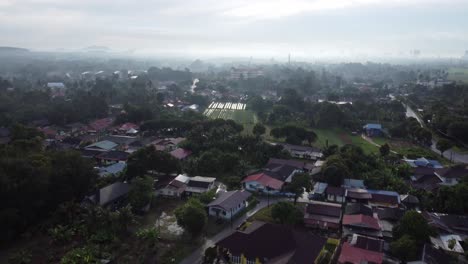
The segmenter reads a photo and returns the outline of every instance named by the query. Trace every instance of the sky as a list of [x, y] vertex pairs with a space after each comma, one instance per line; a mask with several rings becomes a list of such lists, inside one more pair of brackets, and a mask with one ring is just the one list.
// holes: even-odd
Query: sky
[[141, 54], [173, 54], [199, 56], [244, 56], [286, 58], [289, 53], [294, 57], [333, 56], [408, 56], [411, 50], [421, 50], [421, 56], [460, 57], [468, 48], [468, 0], [72, 0], [0, 0], [0, 46], [13, 46], [39, 50], [80, 50], [89, 46], [106, 46], [115, 51], [133, 50]]

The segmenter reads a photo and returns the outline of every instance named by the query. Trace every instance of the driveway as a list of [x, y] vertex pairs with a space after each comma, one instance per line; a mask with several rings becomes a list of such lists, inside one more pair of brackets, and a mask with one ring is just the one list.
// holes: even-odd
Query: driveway
[[269, 203], [271, 207], [271, 205], [286, 199], [282, 198], [270, 198], [268, 203], [268, 198], [259, 198], [259, 202], [256, 207], [252, 209], [243, 215], [234, 220], [232, 226], [228, 226], [217, 234], [211, 237], [206, 238], [204, 244], [190, 255], [180, 262], [180, 264], [198, 264], [202, 263], [204, 252], [206, 249], [215, 245], [215, 243], [228, 236], [235, 232], [237, 227], [247, 219], [253, 215], [260, 210], [268, 206]]

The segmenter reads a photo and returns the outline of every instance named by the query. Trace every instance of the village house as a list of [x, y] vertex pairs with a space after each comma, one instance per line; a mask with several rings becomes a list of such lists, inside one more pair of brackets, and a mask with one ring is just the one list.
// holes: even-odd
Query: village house
[[373, 215], [373, 210], [369, 205], [360, 203], [347, 203], [345, 209], [345, 215], [356, 215], [360, 214], [370, 216], [372, 217], [374, 214]]
[[234, 190], [236, 191], [220, 192], [218, 195], [218, 197], [207, 205], [208, 210], [208, 214], [217, 218], [222, 218], [226, 220], [230, 219], [247, 207], [248, 205], [247, 199], [251, 196], [251, 193], [243, 190]]
[[378, 137], [383, 135], [383, 131], [382, 126], [381, 124], [366, 124], [363, 128], [364, 133], [369, 137]]
[[86, 198], [85, 201], [104, 207], [114, 210], [119, 208], [124, 205], [130, 191], [130, 186], [128, 183], [120, 182], [116, 182], [100, 189], [93, 195]]
[[100, 141], [84, 147], [84, 150], [92, 151], [105, 152], [110, 151], [118, 147], [118, 144], [114, 142], [106, 140], [102, 141]]
[[254, 192], [267, 193], [272, 195], [276, 195], [280, 193], [283, 186], [284, 182], [276, 179], [264, 173], [259, 173], [248, 176], [242, 182], [244, 188], [249, 191]]
[[343, 203], [345, 202], [346, 194], [346, 189], [342, 187], [340, 187], [328, 186], [325, 191], [326, 199], [328, 202]]
[[393, 229], [399, 222], [405, 213], [405, 210], [400, 208], [375, 208], [375, 211], [378, 217], [379, 224], [381, 228], [383, 238], [389, 241], [393, 240]]
[[126, 163], [130, 154], [130, 153], [122, 151], [118, 151], [113, 150], [105, 152], [104, 152], [96, 156], [97, 161], [101, 164], [108, 165], [116, 163]]
[[275, 263], [286, 263], [307, 264], [314, 263], [320, 252], [326, 243], [327, 239], [314, 234], [294, 230], [290, 227], [282, 225], [261, 222], [255, 221], [244, 230], [238, 230], [232, 234], [217, 242], [216, 246], [221, 254], [222, 258], [234, 264], [248, 263], [249, 264], [256, 263], [260, 264]]
[[381, 228], [379, 224], [378, 219], [374, 217], [362, 214], [350, 215], [344, 214], [342, 223], [343, 227], [343, 238], [353, 234], [357, 234], [381, 238], [382, 236]]
[[185, 138], [165, 138], [163, 139], [159, 139], [152, 141], [154, 142], [149, 143], [154, 146], [156, 150], [163, 151], [169, 151], [169, 152], [175, 149], [181, 142], [185, 140]]
[[323, 155], [320, 149], [314, 147], [297, 145], [285, 144], [281, 144], [286, 151], [289, 152], [292, 157], [297, 158], [303, 159], [316, 160], [321, 159]]
[[98, 175], [101, 177], [113, 176], [117, 176], [121, 174], [125, 169], [127, 165], [125, 164], [127, 163], [122, 163], [118, 162], [107, 166], [105, 167], [100, 167], [99, 170]]
[[372, 198], [372, 194], [367, 191], [368, 190], [362, 189], [347, 189], [346, 194], [346, 201], [348, 202], [357, 203], [361, 203], [368, 204], [369, 202]]
[[186, 187], [185, 192], [188, 196], [195, 195], [207, 192], [211, 190], [216, 187], [215, 182], [216, 178], [208, 177], [197, 176], [193, 177], [190, 177]]
[[316, 201], [312, 201], [306, 205], [304, 216], [304, 223], [306, 227], [324, 229], [329, 229], [335, 231], [340, 231], [340, 224], [342, 216], [342, 205], [333, 203], [320, 202]]
[[409, 165], [410, 167], [415, 168], [419, 167], [430, 168], [443, 168], [439, 161], [435, 160], [430, 160], [423, 157], [416, 159], [403, 159], [402, 161]]
[[316, 182], [313, 187], [312, 191], [309, 193], [309, 197], [308, 198], [312, 200], [318, 200], [322, 201], [325, 200], [326, 196], [325, 192], [329, 184], [321, 182]]
[[392, 191], [376, 190], [367, 190], [367, 192], [371, 194], [371, 199], [369, 200], [369, 204], [374, 207], [388, 207], [395, 208], [399, 207], [400, 203], [400, 197], [398, 193]]
[[105, 131], [111, 127], [114, 121], [114, 119], [109, 117], [107, 118], [99, 119], [92, 122], [88, 124], [88, 133], [101, 133]]
[[382, 264], [384, 256], [383, 249], [383, 242], [384, 241], [354, 234], [350, 241], [351, 242], [344, 242], [341, 248], [341, 251], [338, 260], [338, 264], [360, 264], [365, 263]]
[[420, 202], [418, 198], [418, 197], [415, 196], [410, 194], [404, 194], [400, 195], [400, 200], [403, 205], [406, 209], [414, 209], [418, 208]]
[[182, 196], [185, 191], [187, 187], [188, 182], [190, 181], [190, 177], [181, 174], [174, 178], [166, 185], [162, 188], [156, 190], [156, 195], [159, 195], [167, 197], [182, 197]]

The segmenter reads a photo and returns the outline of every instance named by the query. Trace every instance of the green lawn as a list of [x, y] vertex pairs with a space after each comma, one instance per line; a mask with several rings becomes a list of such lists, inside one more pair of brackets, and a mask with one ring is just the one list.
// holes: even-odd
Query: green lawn
[[466, 68], [457, 68], [453, 67], [448, 70], [448, 80], [457, 81], [468, 83], [468, 69]]
[[338, 129], [311, 129], [317, 134], [318, 138], [318, 140], [313, 144], [317, 147], [322, 147], [320, 148], [326, 147], [327, 142], [328, 140], [328, 146], [332, 145], [336, 145], [340, 146], [345, 145], [345, 143], [341, 137], [340, 139], [340, 134], [347, 133], [342, 130]]

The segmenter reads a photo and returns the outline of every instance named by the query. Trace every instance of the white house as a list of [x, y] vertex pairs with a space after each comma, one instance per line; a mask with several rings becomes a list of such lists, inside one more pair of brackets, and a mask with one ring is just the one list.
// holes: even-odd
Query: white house
[[208, 215], [227, 220], [230, 219], [242, 210], [248, 205], [247, 199], [251, 196], [251, 193], [243, 190], [234, 190], [236, 191], [222, 192], [220, 193], [218, 198], [207, 205], [208, 209]]
[[184, 175], [179, 175], [174, 179], [167, 185], [163, 188], [156, 191], [156, 195], [158, 195], [170, 197], [180, 197], [186, 189], [188, 183], [190, 179], [188, 176]]
[[216, 187], [215, 182], [216, 178], [209, 177], [195, 176], [196, 177], [191, 177], [188, 182], [185, 191], [187, 195], [199, 194], [204, 193]]

